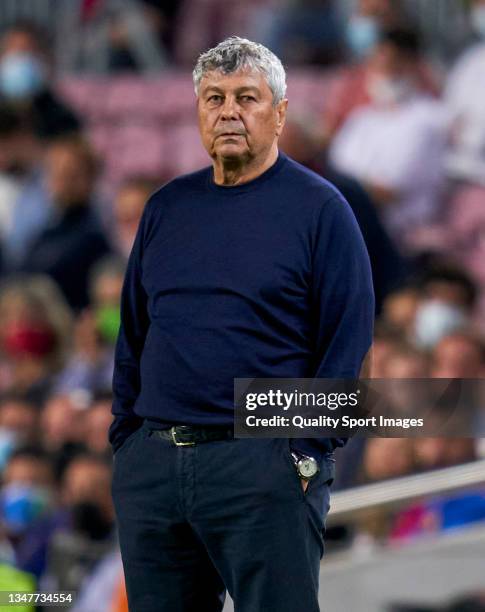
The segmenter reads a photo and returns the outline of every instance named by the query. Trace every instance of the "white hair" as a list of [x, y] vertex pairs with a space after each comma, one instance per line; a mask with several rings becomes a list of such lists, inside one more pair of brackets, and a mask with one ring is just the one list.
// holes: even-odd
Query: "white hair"
[[263, 45], [237, 36], [232, 36], [200, 55], [193, 71], [193, 79], [195, 92], [198, 97], [200, 83], [205, 74], [212, 71], [219, 71], [225, 74], [236, 72], [243, 69], [259, 71], [263, 74], [273, 94], [273, 104], [275, 105], [285, 98], [286, 92], [286, 75], [284, 67], [278, 57]]

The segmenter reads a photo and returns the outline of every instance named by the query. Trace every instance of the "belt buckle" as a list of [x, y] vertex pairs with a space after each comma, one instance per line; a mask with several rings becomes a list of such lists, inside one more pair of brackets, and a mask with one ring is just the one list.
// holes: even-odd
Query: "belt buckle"
[[176, 428], [174, 425], [170, 430], [171, 435], [173, 443], [177, 446], [195, 446], [196, 443], [193, 441], [185, 442], [177, 441], [176, 436]]

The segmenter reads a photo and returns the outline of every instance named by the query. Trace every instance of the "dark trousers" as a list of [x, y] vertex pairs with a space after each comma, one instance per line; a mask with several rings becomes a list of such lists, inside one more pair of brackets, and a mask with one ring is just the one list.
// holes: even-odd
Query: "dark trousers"
[[288, 439], [239, 439], [208, 442], [194, 446], [177, 447], [153, 434], [146, 420], [144, 425], [127, 439], [115, 455], [112, 490], [116, 513], [130, 612], [218, 612], [222, 610], [227, 589], [233, 599], [236, 612], [319, 612], [318, 597], [319, 564], [324, 551], [325, 518], [329, 508], [329, 488], [334, 476], [333, 458], [326, 459], [320, 472], [310, 483], [305, 494], [291, 458]]

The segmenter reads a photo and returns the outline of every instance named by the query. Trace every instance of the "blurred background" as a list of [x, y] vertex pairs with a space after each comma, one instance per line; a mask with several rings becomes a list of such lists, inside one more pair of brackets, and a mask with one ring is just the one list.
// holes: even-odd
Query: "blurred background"
[[[198, 54], [233, 33], [264, 43], [280, 56], [288, 70], [289, 118], [280, 146], [288, 155], [334, 182], [352, 205], [370, 252], [377, 299], [372, 378], [483, 378], [485, 367], [485, 0], [466, 0], [122, 0], [0, 0], [0, 590], [74, 590], [78, 593], [75, 612], [122, 612], [127, 606], [110, 493], [111, 453], [107, 440], [111, 405], [110, 389], [120, 293], [126, 261], [147, 196], [173, 177], [209, 164], [197, 132], [191, 70]], [[483, 612], [485, 608], [485, 443], [480, 438], [355, 439], [339, 455], [321, 579], [322, 606], [335, 612]]]

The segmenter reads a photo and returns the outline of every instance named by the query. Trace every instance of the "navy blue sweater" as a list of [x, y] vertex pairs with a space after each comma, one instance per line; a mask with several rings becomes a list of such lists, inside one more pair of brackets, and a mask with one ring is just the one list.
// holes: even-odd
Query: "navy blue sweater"
[[[227, 187], [214, 184], [212, 167], [175, 179], [153, 194], [146, 205], [128, 265], [122, 296], [121, 325], [115, 353], [113, 420], [109, 436], [115, 451], [145, 417], [167, 424], [200, 424], [225, 425], [233, 423], [233, 378], [337, 377], [355, 378], [372, 340], [374, 300], [368, 255], [353, 213], [341, 194], [328, 182], [280, 153], [277, 162], [263, 174], [248, 183]], [[292, 448], [321, 459], [324, 454], [345, 443], [345, 439], [293, 439]]]

